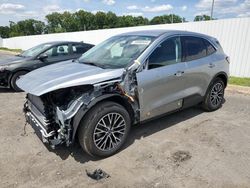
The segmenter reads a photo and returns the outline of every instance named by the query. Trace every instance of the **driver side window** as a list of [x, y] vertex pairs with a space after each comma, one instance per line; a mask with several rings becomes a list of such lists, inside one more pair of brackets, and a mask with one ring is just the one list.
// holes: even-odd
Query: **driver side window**
[[148, 60], [148, 69], [151, 69], [160, 67], [170, 65], [181, 62], [182, 52], [180, 37], [174, 37], [169, 39], [168, 39], [161, 43], [153, 52], [150, 56]]

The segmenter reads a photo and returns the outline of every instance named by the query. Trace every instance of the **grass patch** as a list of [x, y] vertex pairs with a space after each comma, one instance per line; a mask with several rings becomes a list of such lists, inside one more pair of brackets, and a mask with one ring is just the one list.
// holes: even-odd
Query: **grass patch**
[[0, 50], [12, 52], [19, 53], [23, 52], [22, 51], [21, 49], [12, 49], [1, 47], [0, 46]]
[[235, 85], [246, 86], [250, 87], [250, 78], [246, 78], [234, 77], [230, 77], [229, 82], [229, 84]]

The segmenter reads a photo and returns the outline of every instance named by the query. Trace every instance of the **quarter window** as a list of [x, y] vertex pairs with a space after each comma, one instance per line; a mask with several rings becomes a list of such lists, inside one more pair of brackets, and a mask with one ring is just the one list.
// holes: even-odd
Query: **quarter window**
[[205, 39], [203, 40], [206, 46], [207, 52], [207, 56], [212, 54], [216, 51], [212, 44], [206, 40]]
[[72, 48], [73, 54], [83, 54], [84, 53], [92, 47], [93, 46], [87, 45], [73, 44], [72, 43]]
[[155, 50], [150, 56], [148, 60], [148, 68], [151, 69], [168, 65], [170, 65], [181, 62], [182, 53], [181, 46], [180, 37], [175, 37], [168, 39], [159, 45]]

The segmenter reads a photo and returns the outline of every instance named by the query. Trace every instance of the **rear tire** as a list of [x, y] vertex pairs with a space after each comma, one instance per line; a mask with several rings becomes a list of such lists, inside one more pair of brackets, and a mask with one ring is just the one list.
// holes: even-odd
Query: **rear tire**
[[26, 72], [28, 71], [20, 71], [16, 73], [12, 76], [11, 80], [11, 84], [12, 90], [13, 88], [16, 92], [20, 92], [23, 90], [19, 88], [16, 83], [18, 79], [19, 81], [20, 77], [28, 73]]
[[79, 126], [78, 134], [79, 142], [85, 152], [92, 156], [107, 157], [112, 155], [119, 151], [125, 142], [130, 130], [131, 124], [131, 120], [129, 114], [126, 109], [122, 106], [114, 102], [106, 101], [107, 102], [102, 102], [98, 104], [89, 111], [85, 116], [81, 122]]
[[204, 100], [202, 104], [203, 109], [207, 111], [214, 111], [218, 109], [222, 106], [224, 100], [224, 96], [225, 84], [221, 78], [216, 78], [210, 85], [206, 93]]

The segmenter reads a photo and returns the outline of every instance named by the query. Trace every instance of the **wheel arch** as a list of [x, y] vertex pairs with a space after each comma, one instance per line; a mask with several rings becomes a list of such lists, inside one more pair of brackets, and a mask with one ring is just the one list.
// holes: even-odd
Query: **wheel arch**
[[28, 72], [32, 71], [28, 69], [17, 69], [13, 71], [12, 72], [10, 76], [9, 81], [10, 82], [11, 81], [13, 77], [16, 73], [21, 72], [23, 71], [28, 73]]
[[216, 74], [211, 81], [210, 84], [217, 78], [221, 78], [225, 85], [225, 88], [227, 86], [228, 82], [228, 75], [224, 72], [220, 72]]
[[32, 70], [24, 69], [16, 69], [18, 70], [14, 70], [13, 73], [12, 71], [9, 77], [8, 83], [10, 87], [12, 87], [11, 82], [13, 77], [16, 73], [24, 71], [28, 73]]
[[87, 107], [84, 105], [81, 107], [73, 118], [73, 122], [72, 125], [73, 127], [72, 142], [73, 143], [75, 139], [77, 131], [78, 131], [79, 125], [82, 120], [87, 112], [93, 108], [95, 106], [104, 101], [110, 101], [115, 102], [123, 106], [128, 112], [130, 116], [132, 123], [135, 117], [135, 113], [133, 109], [131, 104], [129, 103], [127, 98], [119, 94], [107, 94], [99, 97], [98, 97], [92, 101], [90, 103]]

